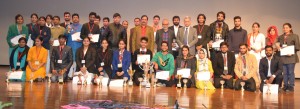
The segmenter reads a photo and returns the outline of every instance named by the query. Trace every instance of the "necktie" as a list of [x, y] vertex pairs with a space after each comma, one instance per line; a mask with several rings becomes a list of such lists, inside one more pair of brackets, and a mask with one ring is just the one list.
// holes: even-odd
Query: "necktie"
[[188, 28], [186, 26], [184, 34], [184, 44], [187, 45], [188, 43]]
[[[227, 56], [224, 52], [223, 56], [224, 62], [224, 72], [223, 72], [226, 76], [228, 73], [227, 60]], [[225, 69], [226, 66], [227, 69]]]

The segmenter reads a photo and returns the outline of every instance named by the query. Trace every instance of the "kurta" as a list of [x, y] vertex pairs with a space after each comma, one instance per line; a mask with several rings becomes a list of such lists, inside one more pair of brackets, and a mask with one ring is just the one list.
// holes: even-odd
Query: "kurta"
[[[37, 68], [38, 66], [39, 65], [35, 65], [35, 61], [38, 61], [39, 63], [40, 64], [45, 63], [46, 65], [48, 54], [47, 49], [43, 48], [44, 47], [38, 48], [35, 46], [31, 48], [30, 48], [28, 53], [27, 60], [28, 64], [30, 62], [33, 68]], [[37, 78], [44, 78], [46, 74], [46, 67], [45, 65], [40, 68], [36, 71], [34, 72], [30, 69], [29, 65], [27, 65], [26, 70], [26, 80], [28, 81], [32, 79], [33, 79], [33, 80]], [[33, 73], [33, 75], [31, 74]]]
[[67, 35], [67, 46], [70, 46], [72, 49], [73, 55], [73, 59], [75, 62], [76, 53], [77, 49], [82, 46], [82, 41], [78, 42], [79, 41], [72, 41], [72, 35], [77, 32], [81, 32], [82, 24], [77, 23], [73, 23], [72, 25], [71, 23], [71, 28], [70, 33], [66, 33]]
[[[211, 74], [209, 75], [213, 75], [214, 70], [213, 72], [213, 70], [211, 61], [209, 59], [205, 58], [205, 60], [204, 58], [202, 63], [200, 59], [197, 59], [196, 66], [197, 64], [197, 69], [195, 73], [197, 77], [197, 75], [199, 72], [204, 72], [206, 68], [206, 70]], [[211, 81], [200, 81], [196, 79], [196, 88], [203, 89], [205, 89], [205, 86], [207, 86], [207, 89], [210, 90], [214, 90], [215, 88], [212, 83]], [[196, 76], [195, 78], [197, 78]]]

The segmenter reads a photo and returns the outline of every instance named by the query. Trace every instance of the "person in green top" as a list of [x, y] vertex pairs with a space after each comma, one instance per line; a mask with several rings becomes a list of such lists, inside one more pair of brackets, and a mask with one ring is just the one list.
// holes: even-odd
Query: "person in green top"
[[23, 26], [24, 21], [23, 16], [19, 14], [18, 13], [15, 17], [15, 24], [10, 25], [8, 30], [7, 37], [6, 39], [9, 46], [9, 57], [13, 49], [17, 47], [18, 45], [19, 44], [14, 44], [11, 42], [11, 38], [12, 39], [17, 36], [19, 35], [23, 35], [26, 39], [27, 41], [28, 37], [28, 29], [24, 24]]
[[168, 52], [168, 42], [164, 41], [162, 41], [161, 44], [161, 51], [156, 53], [153, 58], [152, 61], [154, 65], [154, 69], [157, 71], [161, 70], [165, 71], [169, 71], [169, 78], [167, 78], [167, 80], [158, 79], [157, 83], [159, 83], [156, 85], [160, 86], [164, 86], [171, 87], [173, 84], [173, 82], [172, 78], [171, 78], [174, 72], [175, 66], [174, 62], [174, 58], [172, 54]]

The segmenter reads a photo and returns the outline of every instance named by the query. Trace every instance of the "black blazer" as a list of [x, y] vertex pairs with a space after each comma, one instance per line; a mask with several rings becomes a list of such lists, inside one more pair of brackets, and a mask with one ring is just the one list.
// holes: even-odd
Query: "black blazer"
[[[283, 64], [280, 58], [281, 57], [273, 56], [273, 58], [271, 60], [271, 68], [270, 70], [272, 75], [277, 75], [275, 76], [282, 75], [283, 68]], [[266, 79], [268, 74], [268, 70], [269, 66], [268, 65], [268, 61], [266, 57], [265, 57], [261, 59], [259, 65], [259, 70], [260, 76], [262, 81]]]
[[[132, 63], [132, 67], [135, 71], [135, 73], [140, 72], [138, 73], [143, 72], [144, 72], [138, 65], [137, 66], [135, 62], [137, 61], [137, 55], [140, 54], [141, 54], [140, 49], [136, 49], [132, 57], [132, 61], [131, 59]], [[144, 54], [149, 54], [150, 56], [150, 60], [148, 61], [151, 61], [153, 57], [153, 54], [151, 50], [147, 49], [146, 53]]]
[[[193, 57], [190, 57], [186, 60], [187, 62], [186, 68], [190, 68], [191, 69], [190, 74], [192, 76], [191, 80], [193, 84], [195, 83], [195, 79], [194, 74], [196, 71], [196, 57], [192, 56]], [[177, 75], [177, 70], [178, 68], [182, 68], [181, 65], [181, 61], [184, 60], [182, 57], [177, 57], [176, 60], [176, 64], [174, 72], [174, 75]]]
[[82, 60], [85, 60], [85, 64], [84, 64], [87, 69], [89, 73], [95, 73], [96, 71], [95, 64], [96, 58], [95, 60], [96, 56], [96, 51], [93, 47], [89, 47], [87, 51], [85, 56], [83, 58], [83, 47], [81, 47], [77, 49], [76, 54], [76, 62], [77, 68], [76, 66], [76, 71], [80, 71], [80, 67], [81, 68], [83, 67]]
[[[225, 75], [223, 74], [224, 68], [224, 63], [223, 54], [220, 52], [216, 54], [214, 59], [212, 59], [212, 63], [214, 72], [214, 77], [217, 78], [221, 78], [221, 75]], [[233, 77], [235, 76], [234, 69], [236, 61], [234, 53], [228, 51], [227, 54], [227, 63], [228, 71], [228, 75], [232, 75]]]
[[80, 32], [80, 36], [83, 40], [86, 36], [87, 38], [89, 34], [94, 34], [99, 34], [99, 39], [97, 43], [95, 43], [91, 42], [91, 45], [95, 46], [93, 47], [100, 45], [99, 43], [100, 43], [101, 38], [100, 29], [98, 25], [96, 24], [90, 24], [91, 27], [90, 29], [92, 29], [91, 33], [90, 33], [89, 28], [89, 24], [87, 23], [86, 23], [82, 25], [81, 34]]
[[60, 70], [64, 69], [64, 68], [68, 70], [73, 64], [73, 55], [72, 48], [68, 46], [65, 45], [65, 46], [62, 51], [62, 58], [61, 56], [62, 63], [58, 63], [58, 60], [60, 60], [60, 50], [59, 46], [57, 46], [53, 47], [52, 54], [51, 52], [51, 57], [50, 66], [51, 70]]
[[109, 76], [110, 77], [112, 76], [108, 74], [111, 74], [112, 72], [112, 67], [111, 69], [112, 61], [113, 51], [109, 49], [106, 49], [105, 53], [102, 52], [102, 48], [99, 48], [97, 51], [97, 57], [95, 65], [96, 63], [96, 69], [98, 74], [99, 74], [101, 73], [97, 70], [100, 66], [101, 68], [101, 64], [103, 61], [104, 59], [104, 66], [103, 68], [106, 72]]

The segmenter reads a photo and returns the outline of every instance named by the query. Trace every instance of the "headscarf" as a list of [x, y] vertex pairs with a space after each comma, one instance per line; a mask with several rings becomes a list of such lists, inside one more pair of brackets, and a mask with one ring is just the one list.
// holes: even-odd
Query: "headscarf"
[[[267, 45], [273, 45], [274, 44], [276, 39], [278, 36], [278, 31], [276, 26], [270, 26], [267, 30]], [[275, 31], [275, 35], [271, 35], [270, 33], [271, 29], [274, 29]]]

